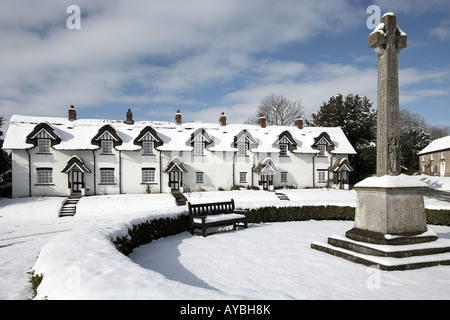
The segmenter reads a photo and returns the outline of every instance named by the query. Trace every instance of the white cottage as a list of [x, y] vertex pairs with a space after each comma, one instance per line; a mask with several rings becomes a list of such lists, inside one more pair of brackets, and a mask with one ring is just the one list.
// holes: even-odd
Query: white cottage
[[353, 170], [347, 159], [349, 155], [356, 153], [340, 128], [303, 127], [303, 120], [298, 118], [294, 126], [266, 126], [265, 118], [261, 116], [259, 125], [227, 124], [225, 114], [221, 114], [217, 123], [182, 122], [181, 113], [177, 111], [174, 122], [140, 121], [134, 123], [130, 109], [125, 121], [77, 119], [75, 108], [71, 105], [68, 118], [31, 117], [15, 115], [11, 119], [3, 147], [12, 153], [13, 197], [88, 195], [145, 193], [146, 191], [167, 193], [186, 189], [207, 190], [230, 189], [234, 184], [268, 190], [280, 187], [289, 186], [300, 188], [326, 186], [333, 177], [340, 187], [348, 187], [348, 174]]

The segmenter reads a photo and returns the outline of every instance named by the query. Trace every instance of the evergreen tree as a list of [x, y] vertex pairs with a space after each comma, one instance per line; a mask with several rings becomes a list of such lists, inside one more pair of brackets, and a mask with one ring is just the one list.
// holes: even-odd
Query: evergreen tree
[[317, 113], [311, 115], [311, 121], [306, 120], [306, 124], [312, 126], [335, 127], [340, 126], [357, 153], [358, 154], [350, 156], [350, 162], [355, 170], [350, 176], [350, 183], [353, 184], [371, 175], [375, 174], [376, 168], [376, 111], [372, 109], [372, 103], [365, 97], [361, 97], [358, 95], [349, 94], [344, 98], [341, 93], [330, 98], [328, 102], [324, 102]]

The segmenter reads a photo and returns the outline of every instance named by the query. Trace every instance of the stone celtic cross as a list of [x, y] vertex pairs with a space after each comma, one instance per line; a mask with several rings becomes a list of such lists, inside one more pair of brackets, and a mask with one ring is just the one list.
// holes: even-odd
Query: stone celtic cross
[[392, 13], [387, 13], [380, 19], [380, 23], [372, 33], [368, 36], [368, 45], [374, 49], [378, 56], [378, 68], [377, 119], [377, 176], [392, 175], [396, 175], [400, 174], [400, 155], [398, 150], [399, 146], [400, 127], [399, 122], [399, 97], [398, 74], [398, 52], [407, 46], [407, 37], [405, 33], [401, 31], [396, 22], [396, 18]]

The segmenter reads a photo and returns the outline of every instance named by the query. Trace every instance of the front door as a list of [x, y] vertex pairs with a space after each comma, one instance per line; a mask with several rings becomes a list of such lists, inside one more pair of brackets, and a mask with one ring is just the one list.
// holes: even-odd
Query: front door
[[82, 191], [83, 186], [84, 188], [84, 173], [78, 170], [72, 170], [71, 173], [71, 190], [73, 194], [80, 194]]
[[440, 166], [440, 176], [443, 177], [445, 176], [445, 162], [443, 161], [441, 161]]
[[169, 185], [172, 191], [176, 190], [177, 192], [180, 188], [181, 172], [178, 170], [174, 170], [169, 172]]
[[260, 181], [263, 188], [263, 190], [268, 190], [270, 185], [274, 184], [273, 183], [273, 175], [269, 174], [261, 174], [261, 179]]

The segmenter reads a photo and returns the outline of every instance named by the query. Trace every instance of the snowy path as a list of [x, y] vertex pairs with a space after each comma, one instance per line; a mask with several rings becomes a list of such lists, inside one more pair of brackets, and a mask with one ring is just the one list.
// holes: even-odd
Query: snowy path
[[12, 299], [16, 300], [27, 299], [31, 299], [33, 294], [28, 279], [27, 274], [33, 266], [38, 255], [42, 247], [52, 239], [60, 234], [71, 230], [76, 227], [87, 224], [86, 222], [72, 221], [67, 220], [63, 223], [59, 222], [41, 225], [30, 225], [22, 226], [18, 225], [0, 227], [0, 300]]

